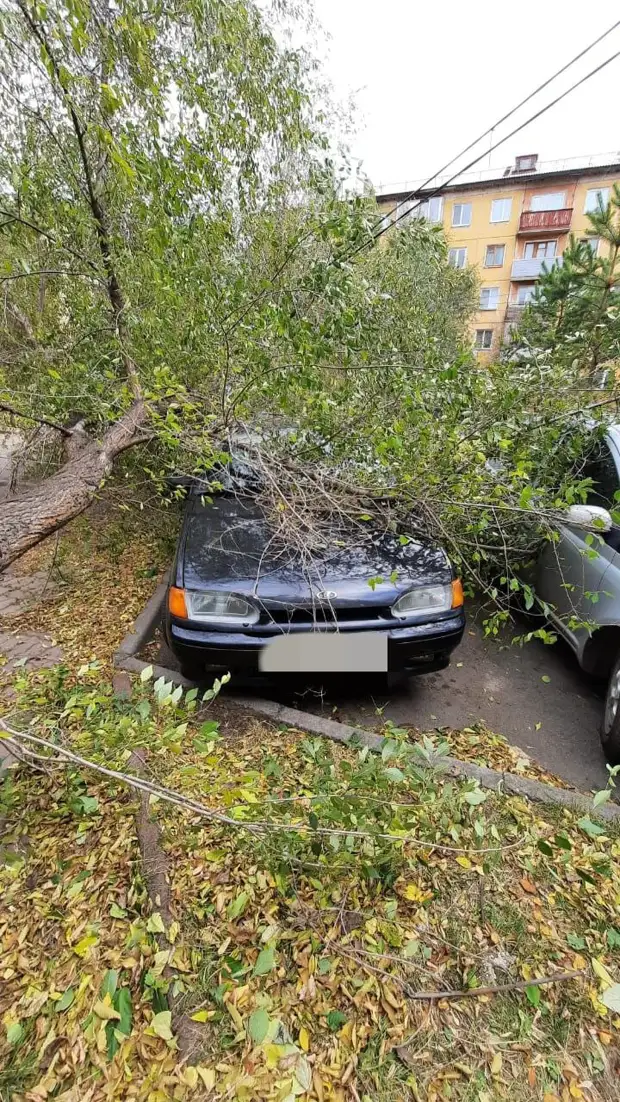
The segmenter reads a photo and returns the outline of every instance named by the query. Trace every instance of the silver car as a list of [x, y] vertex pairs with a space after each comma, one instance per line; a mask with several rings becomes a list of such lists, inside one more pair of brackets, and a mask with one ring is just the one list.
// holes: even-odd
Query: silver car
[[[600, 734], [605, 755], [612, 764], [620, 764], [620, 529], [614, 526], [609, 510], [620, 506], [620, 426], [614, 426], [596, 444], [584, 462], [580, 477], [593, 479], [586, 506], [572, 506], [568, 511], [568, 523], [560, 528], [558, 542], [548, 542], [536, 565], [534, 585], [538, 598], [548, 606], [545, 612], [555, 628], [566, 640], [573, 650], [581, 667], [591, 675], [609, 680]], [[598, 525], [601, 538], [592, 535], [592, 524]]]

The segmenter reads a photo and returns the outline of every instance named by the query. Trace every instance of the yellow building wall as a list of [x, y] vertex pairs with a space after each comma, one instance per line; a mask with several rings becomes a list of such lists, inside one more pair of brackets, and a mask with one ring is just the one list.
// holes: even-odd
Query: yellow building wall
[[[493, 329], [493, 344], [491, 350], [477, 352], [482, 363], [496, 355], [504, 336], [507, 306], [515, 303], [519, 283], [510, 279], [513, 260], [523, 258], [526, 242], [534, 240], [558, 240], [556, 255], [561, 255], [568, 243], [570, 233], [578, 238], [585, 237], [590, 224], [585, 212], [586, 194], [590, 189], [610, 187], [620, 179], [616, 176], [590, 176], [585, 177], [551, 178], [516, 186], [513, 179], [505, 186], [499, 180], [497, 187], [476, 189], [470, 188], [444, 194], [443, 215], [442, 223], [449, 247], [465, 247], [467, 251], [466, 263], [477, 268], [481, 288], [499, 287], [499, 300], [497, 308], [490, 310], [477, 310], [472, 325], [473, 336], [478, 329]], [[569, 233], [550, 229], [548, 234], [518, 234], [521, 213], [530, 209], [531, 195], [562, 190], [566, 191], [566, 207], [573, 207]], [[492, 201], [502, 198], [511, 198], [510, 220], [503, 222], [491, 222]], [[504, 260], [502, 267], [485, 267], [486, 246], [491, 244], [505, 245]], [[454, 206], [459, 203], [472, 203], [471, 225], [464, 227], [453, 225]], [[379, 201], [379, 208], [382, 214], [392, 211], [397, 201]], [[607, 247], [602, 243], [601, 252]]]

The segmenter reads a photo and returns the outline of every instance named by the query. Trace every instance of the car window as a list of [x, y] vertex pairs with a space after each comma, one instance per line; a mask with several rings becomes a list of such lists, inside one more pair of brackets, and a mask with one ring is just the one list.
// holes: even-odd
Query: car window
[[614, 456], [605, 441], [601, 441], [587, 458], [581, 473], [581, 478], [592, 478], [592, 487], [587, 496], [587, 503], [609, 509], [613, 507], [616, 493], [620, 488], [620, 480]]

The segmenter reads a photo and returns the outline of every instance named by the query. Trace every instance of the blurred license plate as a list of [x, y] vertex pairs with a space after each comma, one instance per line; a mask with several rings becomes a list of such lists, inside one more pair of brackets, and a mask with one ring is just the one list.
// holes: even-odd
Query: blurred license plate
[[259, 668], [264, 673], [300, 672], [307, 673], [314, 672], [323, 673], [330, 672], [347, 673], [386, 672], [388, 667], [388, 633], [371, 632], [339, 633], [316, 632], [310, 633], [283, 634], [275, 638], [263, 648], [259, 656]]

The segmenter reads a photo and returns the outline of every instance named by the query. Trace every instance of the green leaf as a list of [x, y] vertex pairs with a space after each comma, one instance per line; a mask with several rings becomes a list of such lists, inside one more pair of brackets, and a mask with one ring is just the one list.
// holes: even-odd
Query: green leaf
[[540, 1003], [540, 988], [534, 984], [528, 986], [525, 990], [526, 995], [528, 1000], [533, 1007], [538, 1007]]
[[79, 799], [83, 813], [87, 815], [95, 814], [99, 809], [99, 803], [97, 797], [92, 797], [85, 795], [87, 796], [81, 796]]
[[585, 816], [578, 820], [577, 825], [587, 834], [591, 837], [596, 837], [605, 834], [605, 829], [590, 820], [589, 816]]
[[110, 912], [111, 917], [118, 919], [122, 919], [126, 917], [126, 911], [117, 904], [113, 902], [110, 908]]
[[542, 675], [541, 680], [545, 683], [550, 683], [552, 678], [548, 675]]
[[247, 892], [243, 891], [228, 904], [227, 911], [227, 916], [229, 920], [235, 919], [241, 915], [247, 905], [249, 900], [249, 896]]
[[586, 943], [585, 939], [573, 933], [569, 933], [566, 940], [570, 947], [577, 951], [580, 951], [586, 948]]
[[150, 1027], [157, 1036], [166, 1041], [172, 1040], [173, 1036], [171, 1026], [171, 1012], [169, 1011], [161, 1011], [154, 1015], [150, 1023]]
[[159, 912], [154, 912], [148, 919], [146, 928], [148, 933], [156, 933], [165, 934], [165, 928], [163, 920]]
[[566, 851], [571, 851], [572, 847], [570, 840], [566, 837], [558, 834], [554, 838], [554, 842], [556, 846]]
[[484, 802], [487, 798], [487, 794], [479, 790], [473, 790], [475, 791], [466, 792], [463, 798], [470, 806], [477, 806]]
[[109, 994], [111, 999], [115, 995], [118, 982], [118, 971], [111, 969], [105, 973], [101, 986], [100, 991], [101, 998], [104, 998], [106, 994]]
[[620, 984], [614, 984], [602, 993], [599, 997], [601, 1002], [611, 1010], [616, 1013], [620, 1014]]
[[248, 1022], [248, 1030], [251, 1038], [255, 1044], [261, 1044], [266, 1037], [269, 1027], [269, 1016], [267, 1012], [264, 1008], [259, 1008], [252, 1013]]
[[24, 1030], [22, 1026], [18, 1021], [6, 1027], [6, 1038], [9, 1045], [15, 1046], [19, 1044], [23, 1038], [24, 1034]]
[[124, 987], [117, 990], [113, 1000], [113, 1005], [120, 1015], [120, 1019], [116, 1024], [116, 1031], [128, 1036], [131, 1034], [133, 1018], [131, 992], [129, 988]]
[[594, 795], [592, 803], [595, 808], [610, 800], [611, 796], [611, 793], [609, 789], [605, 789], [600, 791], [599, 791]]
[[275, 947], [268, 947], [260, 952], [253, 970], [253, 976], [261, 976], [271, 972], [275, 965]]
[[390, 767], [386, 769], [385, 768], [384, 772], [387, 779], [394, 782], [399, 782], [405, 779], [405, 775], [399, 768], [395, 767]]
[[541, 839], [537, 842], [537, 847], [545, 856], [552, 857], [553, 855], [553, 850], [551, 846], [545, 841]]
[[141, 671], [140, 676], [140, 681], [144, 683], [150, 679], [153, 675], [153, 665], [148, 665]]
[[59, 1000], [55, 1004], [54, 1010], [58, 1013], [60, 1013], [68, 1009], [73, 1003], [75, 996], [73, 988], [69, 987], [65, 991]]
[[331, 1010], [327, 1016], [327, 1027], [333, 1032], [338, 1031], [347, 1021], [347, 1016], [339, 1010]]
[[318, 971], [320, 975], [326, 975], [331, 971], [332, 967], [332, 963], [330, 959], [323, 957], [318, 961]]

